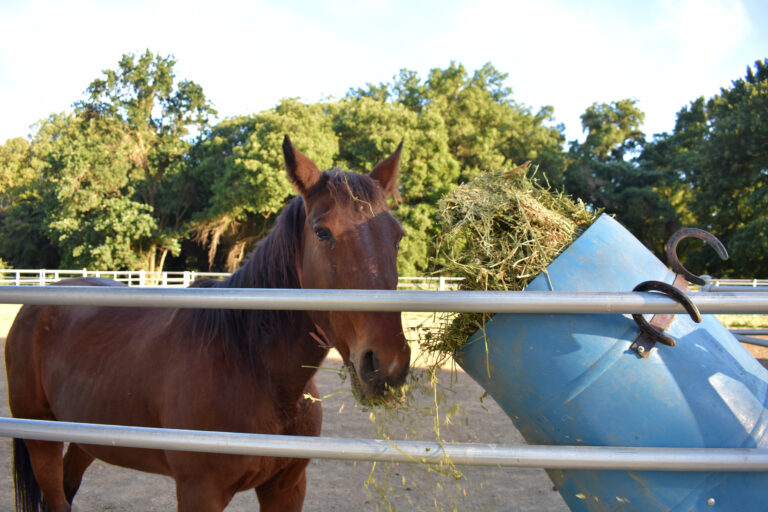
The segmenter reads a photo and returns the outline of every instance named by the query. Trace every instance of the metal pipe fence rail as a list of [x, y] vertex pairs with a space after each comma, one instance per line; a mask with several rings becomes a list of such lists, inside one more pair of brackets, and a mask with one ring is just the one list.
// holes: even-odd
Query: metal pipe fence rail
[[[0, 436], [148, 448], [309, 458], [357, 459], [427, 463], [438, 463], [449, 457], [452, 463], [574, 469], [618, 469], [684, 471], [768, 471], [768, 449], [734, 449], [559, 446], [520, 446], [324, 438], [169, 430], [0, 418]], [[120, 287], [1, 286], [0, 303], [19, 304], [61, 304], [156, 307], [310, 310], [491, 312], [508, 313], [685, 313], [681, 305], [655, 293], [515, 292], [337, 290], [132, 288]], [[768, 313], [768, 293], [690, 293], [690, 297], [702, 313]]]
[[[37, 287], [17, 286], [0, 286], [0, 303], [14, 304], [91, 305], [126, 307], [237, 309], [433, 312], [467, 312], [568, 314], [685, 313], [683, 306], [664, 296], [650, 292], [530, 292], [430, 291], [290, 289], [207, 289], [56, 286]], [[702, 313], [768, 313], [768, 293], [743, 294], [735, 293], [690, 293], [689, 296]]]
[[507, 445], [402, 441], [233, 433], [102, 425], [5, 418], [0, 418], [0, 436], [33, 439], [140, 448], [231, 454], [302, 458], [358, 460], [431, 464], [449, 462], [459, 465], [608, 470], [709, 471], [732, 471], [747, 472], [768, 471], [768, 449], [615, 447]]

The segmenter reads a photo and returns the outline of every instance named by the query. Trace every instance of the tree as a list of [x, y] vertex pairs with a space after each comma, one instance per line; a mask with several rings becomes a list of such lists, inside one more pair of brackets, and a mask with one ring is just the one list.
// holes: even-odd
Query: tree
[[768, 222], [765, 217], [768, 210], [768, 58], [748, 68], [745, 77], [733, 81], [731, 87], [721, 89], [720, 93], [705, 102], [701, 97], [680, 111], [672, 139], [680, 150], [674, 161], [680, 175], [690, 185], [691, 191], [688, 206], [699, 226], [712, 232], [727, 245], [732, 258], [725, 262], [720, 261], [707, 250], [691, 255], [691, 265], [715, 275], [759, 276], [768, 275]]
[[[190, 224], [198, 240], [208, 246], [208, 267], [216, 265], [232, 270], [238, 266], [247, 248], [267, 232], [282, 207], [295, 192], [285, 175], [282, 148], [283, 137], [287, 132], [296, 142], [298, 147], [322, 168], [331, 168], [338, 151], [338, 142], [332, 126], [333, 120], [327, 104], [306, 105], [294, 100], [285, 100], [275, 108], [255, 115], [222, 121], [191, 149], [188, 170], [181, 178], [175, 188], [186, 203], [194, 205]], [[217, 255], [221, 255], [219, 263], [215, 262]]]
[[470, 76], [461, 64], [451, 63], [447, 69], [433, 68], [423, 82], [414, 71], [401, 70], [391, 84], [381, 84], [350, 90], [339, 112], [336, 127], [340, 142], [340, 160], [354, 169], [366, 169], [391, 152], [401, 139], [406, 141], [401, 163], [401, 202], [395, 210], [408, 235], [401, 245], [400, 272], [418, 274], [427, 271], [431, 241], [435, 236], [434, 228], [437, 200], [458, 184], [470, 180], [481, 172], [509, 167], [531, 159], [538, 163], [543, 175], [556, 185], [562, 181], [562, 129], [549, 127], [553, 112], [551, 107], [545, 107], [537, 114], [511, 100], [511, 89], [504, 85], [507, 75], [487, 64]]
[[479, 172], [510, 167], [530, 160], [539, 165], [540, 170], [552, 184], [559, 184], [562, 178], [562, 145], [564, 141], [561, 127], [546, 126], [553, 121], [553, 107], [545, 106], [534, 116], [528, 107], [517, 103], [511, 99], [512, 89], [503, 85], [508, 77], [488, 63], [470, 76], [462, 64], [452, 63], [445, 69], [433, 68], [421, 86], [413, 73], [402, 70], [393, 88], [399, 95], [396, 100], [418, 112], [429, 111], [442, 117], [448, 133], [449, 150], [461, 164], [461, 181], [472, 179]]
[[59, 257], [57, 249], [51, 244], [47, 235], [46, 218], [46, 209], [43, 199], [41, 183], [39, 147], [22, 138], [14, 138], [7, 141], [0, 149], [0, 259], [18, 268], [55, 268], [59, 266]]
[[31, 150], [31, 145], [26, 139], [20, 138], [7, 139], [5, 144], [0, 147], [0, 212], [4, 212], [13, 205], [15, 199], [21, 189], [34, 181], [36, 173], [30, 166]]
[[[166, 254], [179, 251], [179, 240], [186, 236], [183, 227], [189, 213], [186, 205], [178, 201], [170, 189], [186, 165], [185, 158], [191, 144], [187, 139], [191, 134], [203, 132], [207, 126], [209, 116], [216, 113], [198, 84], [188, 80], [176, 81], [173, 71], [174, 58], [154, 55], [148, 50], [140, 56], [123, 55], [116, 70], [104, 70], [104, 77], [93, 80], [87, 90], [89, 98], [76, 104], [75, 113], [81, 121], [79, 127], [89, 132], [87, 136], [113, 138], [112, 145], [120, 150], [120, 170], [130, 184], [129, 189], [121, 190], [122, 202], [131, 201], [144, 205], [143, 212], [154, 220], [154, 225], [138, 214], [122, 218], [125, 222], [136, 222], [135, 230], [140, 242], [134, 248], [138, 251], [135, 264], [151, 271], [162, 269]], [[102, 238], [107, 245], [113, 239], [106, 235]], [[95, 157], [98, 158], [98, 149], [93, 147]], [[92, 190], [98, 193], [98, 186]]]
[[401, 141], [405, 142], [400, 161], [399, 200], [393, 205], [394, 213], [401, 222], [406, 234], [400, 245], [398, 268], [401, 275], [421, 275], [428, 270], [431, 242], [435, 237], [436, 203], [441, 196], [452, 189], [458, 182], [460, 174], [459, 162], [449, 153], [447, 132], [441, 117], [428, 111], [418, 114], [397, 103], [392, 104], [380, 101], [369, 96], [349, 97], [338, 104], [335, 116], [335, 130], [339, 138], [339, 162], [342, 167], [361, 172], [369, 172], [377, 162], [390, 155]]
[[588, 133], [585, 141], [578, 149], [588, 155], [593, 155], [600, 162], [623, 160], [628, 151], [644, 141], [644, 135], [639, 128], [644, 120], [644, 114], [636, 105], [636, 100], [630, 99], [623, 99], [609, 104], [603, 103], [595, 103], [586, 109], [581, 118], [583, 129]]
[[143, 248], [153, 240], [157, 225], [150, 206], [135, 199], [135, 182], [131, 180], [132, 162], [130, 157], [131, 145], [127, 144], [122, 124], [111, 118], [70, 116], [53, 116], [41, 125], [33, 143], [41, 158], [39, 170], [41, 177], [40, 195], [45, 216], [44, 221], [47, 236], [58, 249], [63, 267], [128, 268], [141, 267]]
[[645, 150], [636, 157], [629, 158], [631, 152], [644, 148], [646, 138], [639, 128], [645, 115], [637, 108], [635, 100], [626, 99], [609, 103], [596, 103], [587, 108], [581, 117], [583, 129], [588, 133], [583, 144], [571, 141], [565, 174], [565, 186], [569, 193], [580, 198], [595, 208], [601, 208], [614, 215], [640, 240], [659, 255], [663, 254], [665, 241], [680, 226], [678, 215], [669, 197], [668, 176], [641, 158], [646, 154]]

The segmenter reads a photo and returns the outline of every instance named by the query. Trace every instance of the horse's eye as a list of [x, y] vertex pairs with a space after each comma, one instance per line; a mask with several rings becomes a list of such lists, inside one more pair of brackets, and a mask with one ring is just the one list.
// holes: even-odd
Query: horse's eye
[[326, 228], [319, 227], [314, 229], [315, 234], [318, 240], [322, 242], [330, 242], [333, 238], [330, 230]]

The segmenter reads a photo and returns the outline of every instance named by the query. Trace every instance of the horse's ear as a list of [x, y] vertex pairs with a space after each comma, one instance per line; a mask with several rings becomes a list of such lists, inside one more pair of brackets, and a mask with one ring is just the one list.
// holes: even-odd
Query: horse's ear
[[301, 195], [306, 197], [309, 191], [317, 182], [321, 177], [321, 173], [313, 162], [294, 147], [287, 133], [284, 138], [283, 147], [284, 158], [288, 175], [294, 186]]
[[397, 181], [400, 157], [403, 143], [401, 141], [394, 153], [377, 164], [371, 172], [370, 177], [377, 182], [384, 192], [386, 196], [394, 195], [397, 200], [399, 195], [397, 189]]

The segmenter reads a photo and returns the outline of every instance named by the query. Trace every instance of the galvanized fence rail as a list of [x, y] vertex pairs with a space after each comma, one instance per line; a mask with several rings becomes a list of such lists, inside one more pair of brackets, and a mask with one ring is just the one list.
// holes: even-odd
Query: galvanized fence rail
[[[527, 292], [433, 291], [289, 289], [150, 288], [59, 286], [34, 287], [18, 286], [0, 286], [0, 303], [17, 304], [42, 304], [63, 305], [68, 304], [135, 307], [233, 309], [311, 310], [428, 312], [475, 312], [564, 314], [685, 313], [684, 307], [670, 298], [651, 292]], [[701, 313], [768, 313], [768, 293], [743, 294], [737, 293], [693, 293], [689, 295]]]
[[[169, 430], [0, 418], [0, 436], [163, 449], [309, 458], [360, 459], [428, 463], [438, 463], [449, 457], [452, 463], [525, 467], [686, 471], [768, 471], [768, 449], [671, 448], [561, 446], [521, 446], [325, 438]], [[0, 303], [61, 304], [161, 307], [316, 310], [501, 312], [506, 313], [683, 313], [682, 307], [671, 299], [651, 293], [503, 292], [241, 289], [218, 290], [208, 289], [0, 286]], [[703, 313], [768, 313], [768, 293], [691, 293], [691, 298]]]
[[768, 449], [611, 447], [507, 445], [463, 443], [447, 443], [254, 434], [117, 426], [0, 418], [0, 436], [128, 447], [230, 454], [347, 460], [363, 460], [436, 464], [449, 462], [458, 465], [577, 469], [620, 469], [682, 471], [768, 471]]

